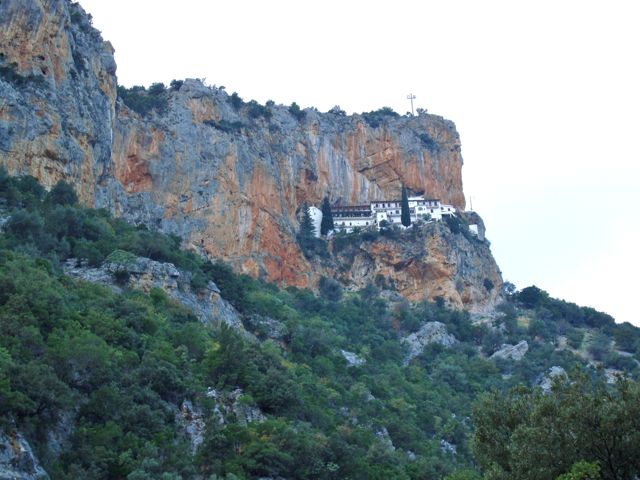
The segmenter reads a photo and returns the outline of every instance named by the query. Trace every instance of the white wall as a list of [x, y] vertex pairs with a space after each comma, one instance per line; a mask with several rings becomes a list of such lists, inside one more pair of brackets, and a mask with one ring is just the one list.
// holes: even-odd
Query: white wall
[[316, 237], [319, 238], [321, 234], [321, 223], [323, 215], [321, 210], [313, 206], [309, 206], [309, 213], [313, 223]]

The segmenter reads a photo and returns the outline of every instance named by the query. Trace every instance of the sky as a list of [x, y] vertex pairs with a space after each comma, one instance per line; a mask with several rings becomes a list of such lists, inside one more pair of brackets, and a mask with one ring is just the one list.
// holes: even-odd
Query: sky
[[636, 0], [581, 1], [563, 0], [449, 0], [393, 1], [327, 0], [320, 2], [277, 0], [198, 1], [126, 0], [80, 0], [81, 5], [93, 16], [94, 24], [114, 46], [120, 84], [128, 86], [196, 77], [238, 93], [244, 99], [316, 107], [323, 112], [338, 104], [349, 113], [368, 111], [388, 106], [403, 114], [411, 109], [406, 95], [415, 94], [415, 106], [455, 121], [462, 140], [463, 180], [468, 203], [484, 218], [492, 250], [505, 278], [520, 288], [535, 284], [553, 296], [608, 312], [620, 322], [640, 323], [636, 299], [640, 269], [640, 216], [637, 210], [640, 179], [640, 79], [638, 14], [640, 6]]

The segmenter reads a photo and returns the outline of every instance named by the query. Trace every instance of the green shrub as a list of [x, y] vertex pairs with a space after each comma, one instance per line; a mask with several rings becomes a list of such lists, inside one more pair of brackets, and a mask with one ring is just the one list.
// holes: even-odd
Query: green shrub
[[299, 122], [303, 120], [306, 116], [306, 112], [302, 110], [296, 102], [293, 102], [290, 106], [288, 110], [291, 115]]
[[383, 107], [378, 110], [360, 114], [368, 125], [373, 128], [377, 128], [383, 124], [391, 118], [395, 118], [399, 117], [399, 114], [389, 107]]
[[439, 144], [426, 132], [419, 134], [418, 136], [422, 143], [424, 147], [425, 147], [430, 150], [436, 150], [439, 148]]
[[250, 118], [255, 119], [261, 117], [267, 120], [267, 121], [271, 119], [272, 115], [271, 109], [269, 107], [261, 105], [257, 102], [255, 100], [251, 100], [247, 105], [247, 112]]
[[343, 289], [341, 284], [335, 280], [324, 276], [321, 276], [319, 284], [319, 290], [322, 297], [334, 302], [338, 302], [342, 297]]
[[155, 83], [148, 92], [143, 86], [136, 86], [129, 88], [118, 86], [118, 95], [129, 108], [134, 111], [143, 116], [149, 115], [153, 110], [159, 114], [163, 114], [167, 111], [168, 105], [167, 99], [165, 93], [165, 86], [161, 83]]
[[136, 255], [124, 250], [117, 249], [108, 255], [105, 260], [108, 263], [112, 263], [123, 266], [132, 266], [136, 263], [137, 259]]
[[70, 184], [62, 180], [56, 183], [56, 184], [47, 195], [47, 200], [53, 205], [73, 205], [77, 204], [78, 200], [74, 187]]
[[150, 86], [148, 90], [148, 94], [152, 96], [158, 96], [164, 93], [165, 93], [166, 89], [165, 85], [161, 82], [157, 82], [159, 83], [154, 83]]
[[230, 95], [229, 100], [232, 106], [235, 110], [240, 110], [244, 104], [244, 103], [242, 99], [237, 93], [238, 92], [233, 92], [231, 96]]
[[326, 113], [328, 113], [334, 115], [343, 117], [346, 116], [346, 112], [339, 106], [337, 105], [333, 107]]
[[596, 333], [591, 339], [587, 348], [589, 352], [594, 358], [596, 360], [604, 361], [607, 356], [611, 350], [611, 342], [610, 338], [606, 335], [602, 333]]

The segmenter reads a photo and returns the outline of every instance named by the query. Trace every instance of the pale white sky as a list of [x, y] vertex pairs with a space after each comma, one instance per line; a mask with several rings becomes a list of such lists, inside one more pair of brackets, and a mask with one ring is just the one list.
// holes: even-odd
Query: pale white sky
[[245, 99], [316, 107], [323, 112], [337, 104], [350, 113], [390, 106], [402, 114], [410, 109], [406, 94], [414, 92], [417, 106], [455, 121], [461, 136], [465, 162], [463, 177], [466, 194], [485, 221], [494, 254], [506, 278], [521, 288], [534, 283], [557, 297], [611, 313], [617, 320], [640, 324], [636, 300], [640, 260], [640, 216], [637, 211], [640, 176], [640, 119], [639, 4], [636, 0], [580, 1], [453, 0], [393, 1], [327, 0], [320, 2], [273, 0], [198, 1], [124, 0], [80, 0], [105, 38], [115, 46], [119, 83], [129, 86], [189, 77], [204, 78], [210, 84], [223, 85]]

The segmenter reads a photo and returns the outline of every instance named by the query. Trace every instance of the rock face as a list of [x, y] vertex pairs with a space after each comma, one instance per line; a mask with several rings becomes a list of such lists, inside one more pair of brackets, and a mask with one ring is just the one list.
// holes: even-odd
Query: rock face
[[[107, 262], [98, 268], [92, 268], [80, 263], [75, 259], [68, 260], [63, 267], [65, 274], [80, 279], [110, 286], [119, 291], [122, 287], [140, 290], [149, 293], [154, 287], [163, 290], [167, 295], [191, 309], [202, 322], [218, 326], [223, 323], [243, 333], [248, 334], [244, 329], [239, 313], [225, 300], [220, 296], [220, 292], [214, 282], [209, 282], [207, 288], [196, 292], [190, 286], [190, 273], [178, 270], [173, 264], [160, 262], [141, 257], [136, 257], [125, 265], [121, 263]], [[118, 276], [120, 272], [124, 273], [119, 283]]]
[[73, 5], [66, 0], [8, 0], [0, 3], [0, 160], [11, 172], [32, 174], [46, 185], [52, 185], [60, 179], [67, 179], [77, 186], [80, 197], [87, 203], [94, 203], [99, 181], [111, 159], [112, 135], [115, 118], [116, 82], [113, 49], [108, 42], [103, 42], [98, 31], [91, 27], [89, 19], [78, 5]]
[[[227, 260], [243, 272], [283, 284], [314, 288], [325, 271], [308, 263], [295, 241], [298, 213], [303, 202], [318, 204], [327, 195], [333, 203], [352, 204], [387, 198], [399, 198], [402, 183], [412, 190], [464, 209], [459, 136], [452, 121], [426, 113], [414, 117], [386, 116], [374, 121], [359, 115], [323, 114], [308, 108], [299, 120], [285, 106], [271, 105], [264, 111], [240, 102], [234, 106], [223, 88], [208, 87], [198, 80], [186, 80], [183, 85], [160, 94], [167, 103], [166, 111], [142, 116], [128, 108], [118, 96], [112, 45], [102, 39], [81, 7], [66, 0], [7, 0], [0, 3], [0, 161], [11, 173], [32, 174], [49, 187], [62, 178], [77, 186], [85, 204], [105, 208], [136, 223], [143, 223], [183, 237], [187, 246], [202, 253]], [[383, 267], [412, 299], [431, 298], [438, 287], [426, 286], [433, 278], [450, 277], [451, 265], [463, 265], [436, 236], [426, 248], [435, 250], [424, 269], [407, 275], [394, 268]], [[441, 285], [442, 294], [451, 297], [457, 306], [491, 302], [491, 293], [463, 287], [456, 295], [451, 284]], [[402, 260], [403, 254], [380, 244], [362, 256], [390, 256]]]
[[26, 439], [19, 433], [14, 431], [6, 432], [0, 429], [0, 479], [21, 480], [37, 480], [48, 479], [49, 477], [39, 463]]
[[503, 344], [500, 349], [492, 354], [490, 358], [494, 359], [498, 359], [520, 361], [524, 356], [528, 350], [528, 343], [525, 339], [515, 345]]
[[457, 339], [452, 335], [447, 332], [446, 325], [440, 322], [427, 322], [416, 332], [409, 335], [401, 340], [408, 346], [409, 351], [405, 360], [405, 366], [414, 358], [421, 354], [425, 347], [430, 344], [438, 344], [449, 347], [457, 343]]
[[260, 409], [251, 403], [247, 403], [247, 396], [244, 395], [243, 390], [239, 388], [227, 393], [222, 392], [210, 387], [205, 395], [215, 401], [214, 412], [214, 416], [217, 420], [219, 424], [225, 424], [231, 421], [234, 421], [245, 427], [249, 423], [265, 421], [266, 417]]
[[[243, 393], [242, 389], [238, 388], [230, 392], [224, 393], [210, 387], [204, 395], [214, 401], [213, 412], [213, 417], [218, 424], [223, 425], [229, 422], [236, 422], [243, 426], [253, 422], [262, 422], [267, 419], [259, 408], [247, 402], [247, 398]], [[193, 453], [195, 454], [199, 446], [203, 443], [207, 425], [205, 420], [206, 416], [198, 404], [195, 404], [185, 398], [176, 414], [176, 423], [181, 426], [190, 441]]]
[[429, 300], [434, 301], [440, 296], [450, 307], [466, 309], [473, 313], [482, 313], [492, 310], [501, 297], [502, 281], [501, 274], [486, 242], [480, 241], [469, 234], [453, 233], [444, 222], [434, 222], [393, 238], [378, 237], [375, 241], [361, 243], [352, 248], [345, 249], [337, 255], [336, 269], [325, 269], [345, 283], [360, 288], [377, 279], [389, 284], [404, 297], [412, 301]]

